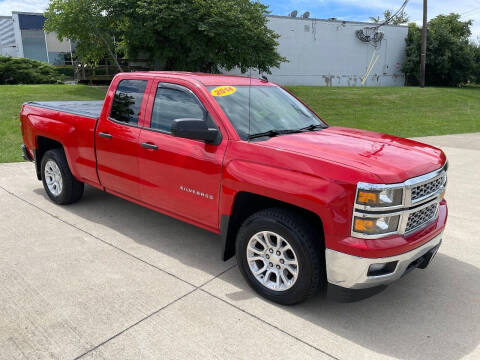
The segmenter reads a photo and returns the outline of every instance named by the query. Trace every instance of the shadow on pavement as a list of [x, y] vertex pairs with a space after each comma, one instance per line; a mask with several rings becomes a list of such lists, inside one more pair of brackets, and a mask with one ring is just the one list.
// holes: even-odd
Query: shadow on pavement
[[[233, 264], [234, 259], [226, 263], [221, 260], [220, 237], [212, 233], [104, 192], [87, 185], [83, 198], [77, 203], [71, 205], [58, 207], [52, 204], [54, 214], [75, 224], [84, 230], [122, 249], [187, 281], [199, 285], [217, 275]], [[50, 201], [40, 183], [33, 191], [37, 194], [43, 196], [46, 201]], [[174, 264], [180, 262], [189, 268], [178, 266], [174, 269], [169, 269], [164, 262], [172, 259]], [[70, 217], [69, 213], [84, 219], [89, 222], [80, 221]], [[196, 271], [192, 274], [184, 273], [190, 268]], [[145, 246], [156, 252], [145, 250]], [[171, 260], [168, 265], [173, 265]]]
[[[480, 269], [449, 256], [439, 253], [427, 270], [415, 270], [380, 294], [363, 301], [349, 304], [337, 303], [318, 296], [302, 304], [291, 307], [282, 307], [270, 303], [269, 311], [285, 311], [310, 323], [314, 327], [322, 328], [360, 346], [381, 354], [402, 359], [460, 359], [475, 350], [480, 342]], [[138, 243], [165, 254], [183, 263], [214, 275], [218, 274], [220, 268], [227, 268], [220, 258], [220, 238], [214, 234], [147, 209], [92, 188], [88, 187], [83, 199], [79, 203], [63, 208], [87, 220], [112, 229]], [[229, 302], [246, 302], [241, 306], [248, 311], [248, 300], [257, 296], [236, 273], [236, 268], [221, 276], [223, 280], [229, 282], [239, 290], [226, 295]], [[46, 197], [43, 188], [39, 187], [33, 191]], [[284, 330], [289, 331], [287, 323]]]
[[[328, 331], [375, 352], [401, 359], [461, 359], [476, 349], [480, 342], [480, 269], [469, 264], [439, 253], [427, 270], [417, 270], [413, 271], [378, 295], [362, 301], [348, 304], [335, 302], [319, 296], [315, 297], [304, 303], [293, 307], [280, 307], [282, 311], [286, 311]], [[238, 276], [222, 280], [235, 282], [234, 286], [242, 290], [226, 295], [232, 302], [243, 301], [256, 296]]]

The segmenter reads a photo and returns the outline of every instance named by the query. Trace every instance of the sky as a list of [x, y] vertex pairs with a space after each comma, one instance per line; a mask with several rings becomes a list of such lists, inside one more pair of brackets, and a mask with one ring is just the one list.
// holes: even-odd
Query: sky
[[[309, 10], [311, 17], [320, 18], [328, 18], [335, 17], [342, 20], [357, 21], [368, 21], [370, 16], [381, 16], [386, 9], [397, 10], [404, 1], [402, 0], [294, 0], [259, 0], [263, 3], [268, 5], [271, 12], [275, 15], [286, 15], [293, 10], [297, 10], [300, 15]], [[480, 37], [480, 0], [430, 0], [429, 3], [428, 15], [429, 19], [439, 14], [447, 14], [453, 12], [462, 14], [462, 19], [467, 20], [474, 20], [472, 31], [472, 38], [478, 40]], [[40, 12], [44, 11], [48, 3], [48, 0], [0, 0], [0, 15], [10, 15], [11, 11], [21, 11]], [[406, 10], [411, 20], [421, 24], [422, 17], [422, 8], [423, 0], [410, 0]]]

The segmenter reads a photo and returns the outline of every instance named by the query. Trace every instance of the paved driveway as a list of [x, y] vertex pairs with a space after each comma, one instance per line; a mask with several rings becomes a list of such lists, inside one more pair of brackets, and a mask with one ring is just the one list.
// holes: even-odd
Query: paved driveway
[[450, 160], [448, 195], [450, 219], [439, 255], [426, 271], [416, 270], [379, 295], [358, 303], [339, 304], [318, 296], [296, 307], [278, 306], [257, 297], [243, 281], [233, 259], [226, 263], [219, 260], [220, 239], [212, 234], [88, 187], [82, 202], [64, 207], [56, 206], [47, 200], [40, 182], [35, 180], [33, 165], [25, 163], [0, 164], [0, 359], [98, 358], [121, 359], [212, 359], [380, 359], [389, 358], [412, 359], [480, 359], [480, 134], [425, 138], [424, 141], [443, 147]]

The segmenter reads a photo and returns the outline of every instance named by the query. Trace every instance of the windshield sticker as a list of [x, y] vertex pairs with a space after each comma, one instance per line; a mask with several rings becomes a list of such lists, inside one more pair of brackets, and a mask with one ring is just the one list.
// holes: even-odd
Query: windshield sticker
[[232, 94], [236, 92], [237, 90], [235, 87], [231, 86], [221, 86], [211, 90], [211, 94], [214, 96], [218, 97], [231, 95]]

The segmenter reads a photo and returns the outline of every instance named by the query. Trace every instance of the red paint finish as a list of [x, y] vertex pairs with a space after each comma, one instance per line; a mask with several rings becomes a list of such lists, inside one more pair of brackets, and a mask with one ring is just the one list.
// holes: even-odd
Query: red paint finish
[[[205, 86], [238, 85], [277, 86], [257, 79], [231, 76], [173, 72], [145, 72], [139, 73], [118, 74], [111, 83], [99, 120], [24, 104], [22, 108], [21, 123], [25, 143], [30, 151], [38, 148], [38, 137], [42, 136], [58, 141], [63, 145], [72, 172], [78, 179], [145, 206], [218, 233], [221, 215], [231, 215], [235, 198], [239, 192], [248, 192], [282, 201], [311, 211], [319, 216], [324, 226], [325, 243], [328, 248], [358, 256], [375, 258], [396, 255], [418, 247], [439, 233], [445, 226], [447, 215], [446, 201], [441, 202], [438, 219], [426, 228], [408, 237], [394, 236], [373, 240], [351, 238], [350, 233], [355, 189], [358, 182], [381, 183], [396, 183], [439, 169], [447, 160], [440, 149], [410, 140], [368, 131], [335, 127], [313, 132], [280, 136], [263, 141], [248, 142], [240, 140], [233, 126]], [[203, 105], [221, 132], [222, 139], [219, 145], [209, 145], [199, 141], [173, 137], [168, 133], [151, 130], [149, 125], [158, 82], [180, 85], [191, 91]], [[110, 109], [117, 84], [124, 79], [143, 79], [149, 81], [144, 97], [138, 126], [129, 126], [109, 120]], [[141, 142], [157, 145], [157, 150], [142, 148]], [[111, 139], [100, 137], [99, 132], [111, 134]]]

